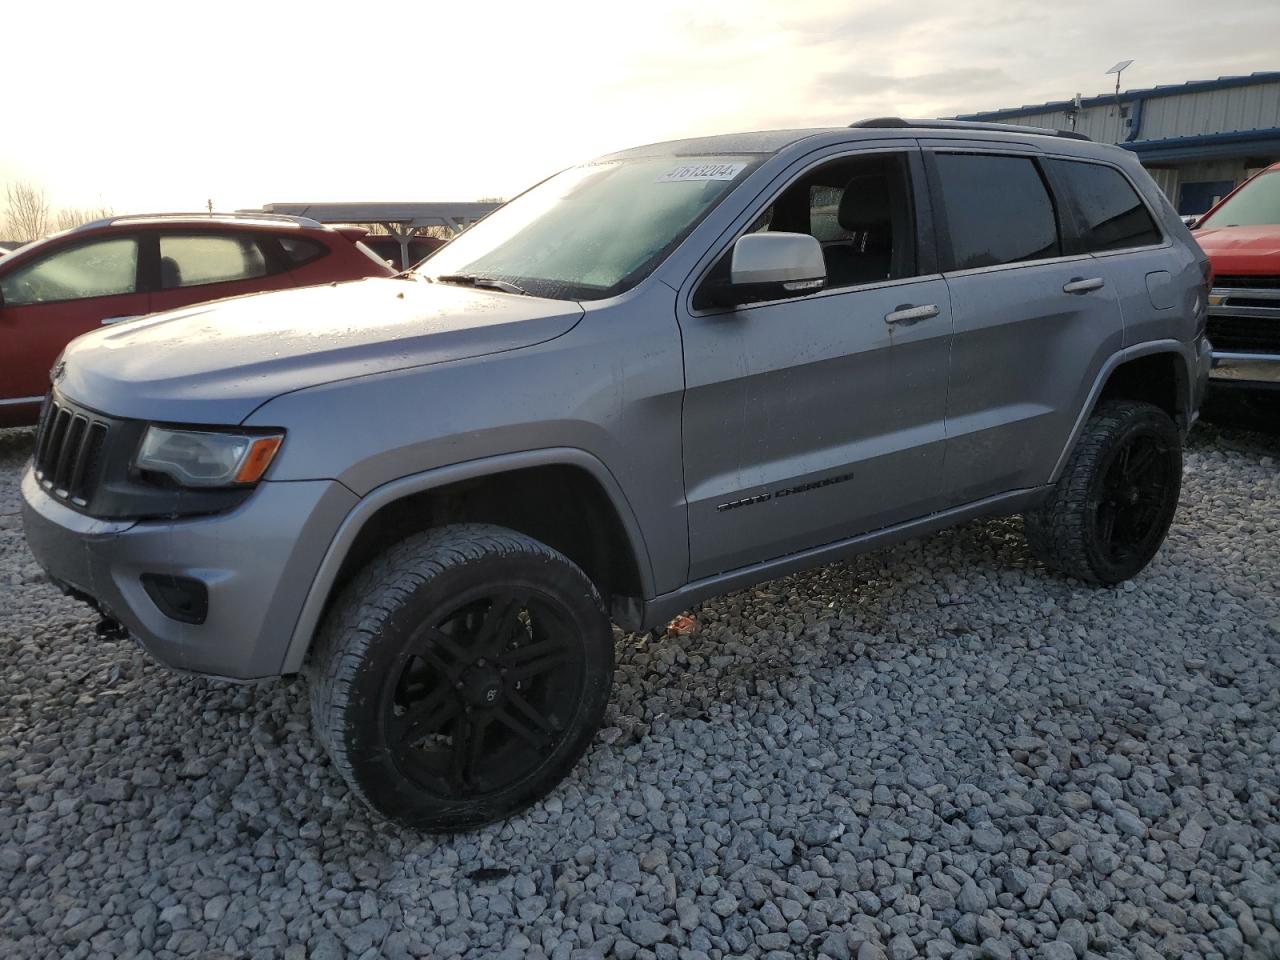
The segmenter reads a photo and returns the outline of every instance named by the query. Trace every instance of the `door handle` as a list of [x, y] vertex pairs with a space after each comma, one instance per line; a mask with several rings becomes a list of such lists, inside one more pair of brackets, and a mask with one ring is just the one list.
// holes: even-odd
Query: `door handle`
[[109, 325], [136, 319], [142, 315], [122, 315], [124, 316], [119, 316], [104, 318], [100, 321], [100, 325]]
[[903, 305], [885, 315], [885, 323], [889, 325], [909, 325], [938, 316], [940, 312], [938, 305], [928, 304], [914, 307]]
[[1104, 280], [1101, 278], [1074, 278], [1062, 287], [1064, 293], [1073, 294], [1084, 293], [1098, 290], [1104, 287]]

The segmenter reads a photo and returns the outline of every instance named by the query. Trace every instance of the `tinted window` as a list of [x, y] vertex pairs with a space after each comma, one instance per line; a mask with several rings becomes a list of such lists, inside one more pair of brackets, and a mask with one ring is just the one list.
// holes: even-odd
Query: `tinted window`
[[938, 154], [936, 158], [946, 225], [953, 256], [952, 269], [968, 269], [1059, 256], [1060, 246], [1053, 203], [1035, 162], [1028, 158], [957, 154]]
[[53, 253], [33, 263], [17, 268], [0, 279], [0, 288], [5, 304], [11, 306], [113, 295], [135, 292], [138, 251], [137, 240], [128, 236], [89, 242]]
[[1097, 164], [1067, 161], [1052, 161], [1074, 205], [1080, 221], [1081, 238], [1084, 250], [1093, 252], [1148, 245], [1160, 242], [1161, 236], [1147, 209], [1129, 182], [1117, 169]]
[[267, 273], [266, 263], [258, 244], [250, 237], [210, 233], [186, 235], [169, 235], [160, 237], [161, 287], [167, 289], [261, 277]]
[[324, 254], [325, 248], [322, 244], [306, 238], [291, 236], [278, 236], [278, 241], [287, 261], [292, 268], [311, 261]]

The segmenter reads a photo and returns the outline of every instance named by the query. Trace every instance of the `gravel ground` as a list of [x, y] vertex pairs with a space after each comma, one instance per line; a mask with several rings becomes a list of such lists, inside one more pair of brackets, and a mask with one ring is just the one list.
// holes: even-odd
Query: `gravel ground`
[[30, 434], [0, 434], [0, 955], [7, 957], [631, 957], [688, 960], [734, 956], [859, 958], [1280, 957], [1280, 438], [1200, 427], [1192, 440], [1182, 505], [1169, 540], [1150, 570], [1120, 590], [1093, 590], [1049, 576], [1030, 559], [1017, 520], [982, 523], [705, 604], [693, 636], [619, 637], [617, 689], [605, 730], [573, 777], [548, 800], [513, 821], [451, 840], [421, 836], [381, 823], [347, 797], [307, 729], [304, 686], [296, 681], [239, 687], [168, 675], [127, 643], [96, 640], [92, 614], [43, 582], [21, 539], [16, 483]]

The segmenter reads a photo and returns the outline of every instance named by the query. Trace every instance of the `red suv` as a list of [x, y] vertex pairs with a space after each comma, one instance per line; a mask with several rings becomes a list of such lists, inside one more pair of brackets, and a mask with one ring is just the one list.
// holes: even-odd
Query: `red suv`
[[0, 427], [34, 424], [47, 385], [50, 367], [69, 340], [98, 326], [215, 299], [278, 289], [393, 274], [391, 267], [359, 242], [366, 232], [359, 228], [329, 228], [311, 219], [267, 214], [237, 215], [162, 214], [126, 216], [97, 221], [27, 245], [0, 260]]

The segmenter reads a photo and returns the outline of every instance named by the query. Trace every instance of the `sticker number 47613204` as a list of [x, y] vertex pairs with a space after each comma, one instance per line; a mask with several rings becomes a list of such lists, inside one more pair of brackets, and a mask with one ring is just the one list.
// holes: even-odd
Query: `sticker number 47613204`
[[674, 182], [724, 180], [733, 180], [746, 166], [746, 162], [712, 162], [708, 163], [682, 165], [657, 177], [655, 183]]

